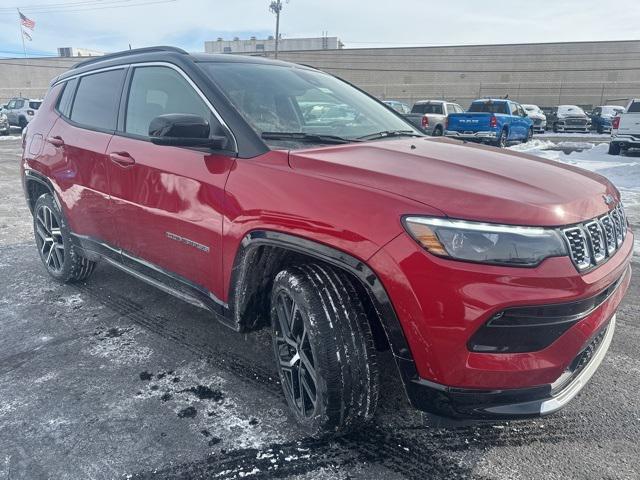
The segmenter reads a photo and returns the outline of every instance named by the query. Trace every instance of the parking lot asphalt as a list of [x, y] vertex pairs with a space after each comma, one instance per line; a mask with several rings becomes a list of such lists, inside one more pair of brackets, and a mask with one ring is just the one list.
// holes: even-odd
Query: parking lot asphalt
[[[589, 385], [565, 410], [551, 417], [526, 421], [473, 424], [446, 424], [409, 408], [388, 355], [382, 355], [382, 392], [379, 410], [372, 424], [363, 431], [334, 441], [305, 439], [289, 418], [272, 363], [269, 333], [265, 330], [242, 336], [227, 330], [206, 312], [172, 298], [102, 263], [86, 284], [60, 285], [51, 280], [40, 263], [31, 233], [31, 218], [25, 203], [18, 173], [20, 146], [19, 139], [0, 139], [0, 436], [0, 478], [15, 479], [208, 478], [391, 479], [462, 478], [495, 479], [640, 479], [640, 323], [640, 280], [635, 275], [629, 293], [619, 311], [617, 329], [609, 354]], [[635, 211], [630, 219], [638, 232], [640, 219]]]

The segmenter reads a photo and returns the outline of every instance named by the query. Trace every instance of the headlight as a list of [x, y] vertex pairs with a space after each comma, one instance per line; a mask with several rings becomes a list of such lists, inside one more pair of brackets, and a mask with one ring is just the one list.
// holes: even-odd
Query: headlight
[[403, 219], [403, 224], [410, 235], [429, 252], [438, 256], [473, 262], [513, 266], [535, 266], [548, 257], [568, 255], [566, 246], [559, 233], [553, 229], [538, 227], [530, 227], [490, 224], [438, 218], [410, 216]]

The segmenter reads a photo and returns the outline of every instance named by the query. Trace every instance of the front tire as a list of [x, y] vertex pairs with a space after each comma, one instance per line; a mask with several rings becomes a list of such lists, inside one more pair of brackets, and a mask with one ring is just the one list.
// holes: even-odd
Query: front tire
[[315, 437], [348, 433], [360, 427], [372, 417], [377, 406], [379, 382], [377, 365], [372, 333], [361, 301], [349, 277], [343, 273], [325, 265], [310, 264], [290, 267], [280, 272], [275, 278], [271, 298], [271, 316], [274, 352], [286, 400], [301, 429], [308, 435]]
[[94, 270], [95, 262], [89, 260], [78, 253], [71, 241], [70, 231], [60, 210], [52, 195], [47, 193], [40, 196], [37, 200], [34, 207], [34, 234], [40, 257], [48, 273], [59, 282], [68, 283], [86, 280]]

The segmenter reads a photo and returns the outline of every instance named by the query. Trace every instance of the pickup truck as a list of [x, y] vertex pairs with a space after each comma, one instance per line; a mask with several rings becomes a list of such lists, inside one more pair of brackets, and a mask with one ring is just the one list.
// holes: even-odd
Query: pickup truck
[[449, 115], [445, 135], [449, 137], [492, 144], [503, 148], [510, 142], [516, 141], [527, 142], [533, 137], [533, 122], [527, 115], [522, 105], [505, 99], [481, 99], [473, 102], [466, 113], [457, 113]]
[[438, 100], [424, 100], [415, 103], [410, 113], [403, 116], [415, 126], [426, 133], [435, 136], [442, 136], [446, 129], [447, 116], [453, 113], [463, 113], [464, 109], [459, 105], [454, 103]]
[[623, 151], [633, 148], [640, 148], [640, 99], [634, 99], [629, 102], [625, 112], [621, 113], [614, 117], [612, 121], [611, 140], [609, 147], [609, 154], [614, 155], [618, 155]]
[[615, 116], [624, 113], [625, 109], [620, 106], [599, 106], [595, 108], [591, 114], [592, 126], [600, 135], [606, 132], [610, 132], [612, 128], [612, 121]]

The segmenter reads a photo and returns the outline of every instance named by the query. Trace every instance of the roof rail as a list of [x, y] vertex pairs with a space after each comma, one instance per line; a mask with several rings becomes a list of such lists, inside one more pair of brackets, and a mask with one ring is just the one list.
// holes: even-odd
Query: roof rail
[[95, 63], [116, 58], [143, 53], [164, 52], [171, 52], [189, 55], [185, 50], [176, 47], [166, 46], [156, 46], [152, 47], [148, 47], [121, 51], [91, 58], [87, 60], [78, 63], [73, 66], [72, 69], [76, 69]]

